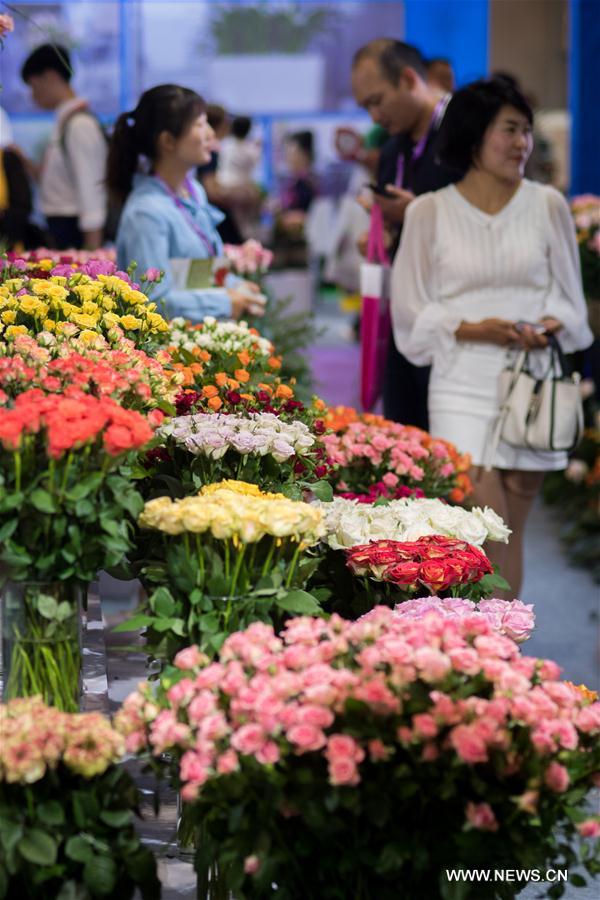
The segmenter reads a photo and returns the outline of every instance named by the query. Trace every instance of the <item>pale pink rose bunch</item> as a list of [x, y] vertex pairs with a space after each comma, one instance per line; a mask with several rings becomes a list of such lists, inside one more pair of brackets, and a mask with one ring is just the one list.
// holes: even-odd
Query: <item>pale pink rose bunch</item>
[[[445, 618], [454, 620], [476, 616], [481, 616], [490, 623], [494, 630], [520, 643], [529, 638], [535, 626], [535, 616], [532, 604], [523, 604], [520, 600], [485, 599], [476, 604], [467, 599], [454, 598], [424, 597], [412, 599], [397, 605], [394, 610], [394, 616], [400, 619], [418, 621], [432, 612], [440, 614]], [[367, 613], [366, 618], [372, 613]]]
[[371, 483], [382, 482], [390, 491], [403, 485], [410, 487], [426, 485], [426, 496], [441, 496], [449, 493], [456, 486], [455, 482], [458, 472], [456, 462], [450, 458], [448, 446], [443, 442], [433, 440], [428, 433], [386, 420], [382, 420], [372, 423], [359, 421], [350, 423], [342, 433], [330, 433], [324, 439], [328, 456], [333, 463], [340, 466], [340, 479], [337, 488], [339, 492], [352, 492], [367, 495]]
[[113, 729], [108, 719], [98, 713], [70, 714], [45, 705], [39, 697], [12, 700], [0, 709], [0, 782], [31, 784], [43, 778], [48, 771], [54, 770], [61, 764], [77, 774], [89, 778], [102, 773], [112, 764], [118, 762], [124, 754], [125, 744], [122, 735]]
[[224, 245], [224, 252], [225, 257], [234, 273], [241, 276], [249, 275], [264, 274], [269, 270], [273, 259], [273, 253], [253, 238], [240, 245]]
[[524, 815], [537, 815], [541, 803], [576, 786], [591, 785], [593, 773], [600, 769], [600, 704], [583, 690], [559, 680], [559, 667], [551, 661], [522, 656], [516, 642], [498, 632], [482, 613], [447, 616], [434, 608], [415, 620], [381, 606], [354, 623], [334, 615], [328, 620], [305, 617], [290, 620], [279, 637], [267, 624], [254, 623], [245, 631], [228, 636], [217, 661], [211, 662], [195, 648], [184, 649], [174, 660], [182, 675], [166, 674], [161, 685], [142, 684], [126, 701], [115, 720], [131, 752], [150, 751], [156, 758], [167, 752], [177, 765], [176, 780], [186, 801], [193, 801], [209, 783], [214, 788], [220, 778], [273, 766], [281, 773], [292, 773], [296, 765], [322, 766], [323, 777], [333, 786], [358, 789], [372, 766], [411, 760], [411, 765], [435, 765], [439, 775], [467, 780], [472, 769], [477, 775], [472, 797], [465, 796], [465, 826], [491, 831], [502, 825], [503, 813], [481, 802], [481, 781], [506, 786], [506, 804]]

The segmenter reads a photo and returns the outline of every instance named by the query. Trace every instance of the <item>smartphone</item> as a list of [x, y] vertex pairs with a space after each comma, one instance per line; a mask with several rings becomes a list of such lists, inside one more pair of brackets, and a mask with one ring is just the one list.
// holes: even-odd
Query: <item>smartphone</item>
[[376, 183], [368, 183], [366, 186], [375, 194], [381, 196], [392, 199], [394, 195], [390, 193], [387, 189], [379, 187]]
[[539, 323], [533, 323], [525, 321], [519, 321], [515, 323], [515, 327], [517, 331], [522, 331], [526, 325], [531, 328], [538, 334], [543, 334], [546, 332], [546, 328], [543, 324]]

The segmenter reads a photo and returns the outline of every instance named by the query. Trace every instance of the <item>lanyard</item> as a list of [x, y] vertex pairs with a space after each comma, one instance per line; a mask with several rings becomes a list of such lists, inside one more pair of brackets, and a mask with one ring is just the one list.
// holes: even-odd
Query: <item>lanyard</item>
[[[439, 100], [434, 109], [431, 120], [427, 131], [414, 146], [411, 153], [411, 163], [413, 163], [422, 157], [430, 137], [433, 132], [438, 128], [445, 111], [447, 105], [450, 99], [450, 95], [446, 95]], [[403, 186], [405, 171], [405, 157], [402, 152], [398, 158], [395, 182], [396, 186], [402, 188]]]
[[[165, 181], [158, 176], [154, 174], [155, 179], [169, 195], [184, 217], [192, 229], [202, 242], [207, 250], [210, 258], [216, 254], [216, 248], [214, 244], [200, 227], [191, 214], [189, 210], [183, 201], [172, 189]], [[197, 199], [195, 193], [191, 180], [186, 176], [185, 182], [185, 186], [188, 192], [193, 199]]]

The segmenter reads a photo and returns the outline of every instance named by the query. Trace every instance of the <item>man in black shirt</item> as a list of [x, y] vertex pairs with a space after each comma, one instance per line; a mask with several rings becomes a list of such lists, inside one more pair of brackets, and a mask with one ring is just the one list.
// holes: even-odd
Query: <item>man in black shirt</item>
[[[427, 83], [426, 64], [419, 51], [409, 44], [387, 38], [372, 41], [357, 52], [353, 60], [352, 87], [356, 102], [368, 111], [373, 121], [387, 130], [391, 136], [382, 149], [377, 174], [378, 193], [375, 200], [381, 207], [387, 228], [391, 235], [393, 252], [397, 248], [406, 207], [415, 196], [444, 187], [458, 179], [461, 174], [438, 162], [439, 131], [449, 97]], [[390, 343], [383, 391], [384, 415], [393, 420], [428, 430], [427, 394], [430, 367], [415, 367], [397, 351], [392, 337]]]

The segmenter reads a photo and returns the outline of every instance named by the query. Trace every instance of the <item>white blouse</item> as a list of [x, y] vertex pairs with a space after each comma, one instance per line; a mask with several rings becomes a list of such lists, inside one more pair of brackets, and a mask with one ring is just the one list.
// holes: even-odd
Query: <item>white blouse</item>
[[453, 185], [417, 198], [407, 209], [400, 247], [393, 264], [391, 289], [394, 336], [398, 350], [416, 365], [432, 364], [438, 377], [450, 364], [457, 347], [455, 332], [462, 321], [475, 322], [492, 317], [515, 321], [538, 322], [543, 316], [553, 316], [564, 325], [558, 336], [565, 352], [586, 348], [594, 339], [587, 322], [586, 305], [582, 290], [579, 257], [572, 217], [566, 199], [552, 187], [524, 180], [508, 204], [497, 214], [490, 216], [468, 202]]

